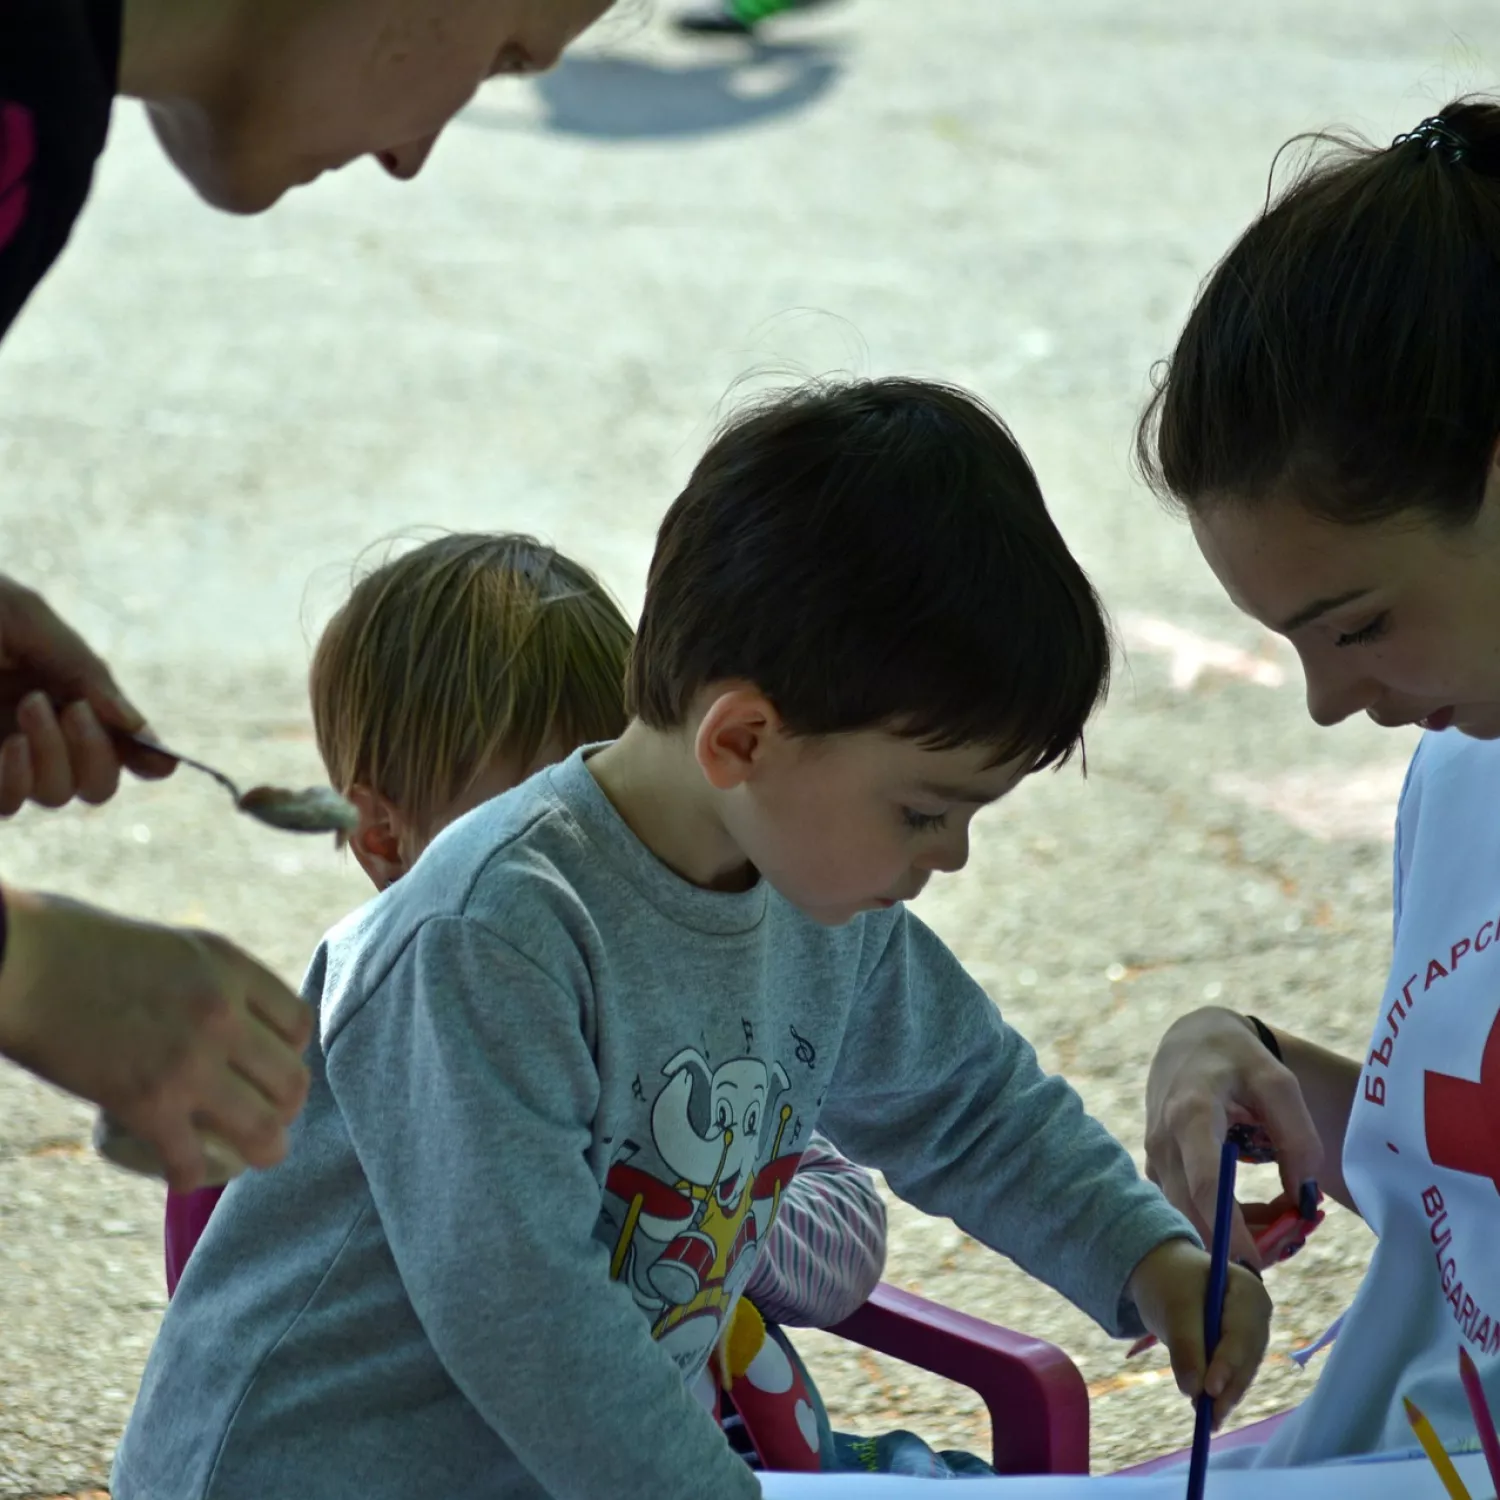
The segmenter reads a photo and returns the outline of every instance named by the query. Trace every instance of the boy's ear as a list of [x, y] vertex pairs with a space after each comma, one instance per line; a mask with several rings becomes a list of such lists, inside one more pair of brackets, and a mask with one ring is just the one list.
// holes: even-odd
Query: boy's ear
[[357, 862], [378, 890], [383, 890], [406, 873], [407, 865], [401, 849], [404, 822], [397, 808], [384, 796], [361, 784], [355, 784], [346, 795], [358, 813], [358, 823], [349, 836], [349, 845]]
[[773, 704], [756, 688], [746, 685], [726, 688], [712, 700], [699, 723], [694, 746], [695, 756], [710, 784], [718, 791], [729, 791], [754, 777], [782, 737], [782, 722]]

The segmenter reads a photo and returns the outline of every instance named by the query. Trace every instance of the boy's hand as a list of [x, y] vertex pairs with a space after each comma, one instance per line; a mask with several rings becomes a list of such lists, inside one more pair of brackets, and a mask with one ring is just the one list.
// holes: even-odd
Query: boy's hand
[[1204, 1356], [1204, 1317], [1210, 1267], [1209, 1256], [1186, 1239], [1176, 1239], [1158, 1246], [1137, 1265], [1126, 1288], [1145, 1325], [1168, 1349], [1178, 1388], [1192, 1400], [1205, 1390], [1214, 1398], [1214, 1428], [1218, 1427], [1249, 1388], [1267, 1348], [1272, 1305], [1264, 1286], [1255, 1275], [1233, 1263], [1229, 1268], [1219, 1345], [1208, 1362]]

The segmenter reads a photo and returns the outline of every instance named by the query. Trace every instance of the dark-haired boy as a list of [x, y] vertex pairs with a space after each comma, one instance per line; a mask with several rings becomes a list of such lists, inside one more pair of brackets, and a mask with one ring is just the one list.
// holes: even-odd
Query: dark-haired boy
[[[629, 678], [633, 720], [618, 741], [574, 756], [451, 826], [398, 884], [330, 935], [310, 974], [337, 1120], [282, 1170], [335, 1182], [362, 1173], [368, 1206], [345, 1242], [300, 1222], [237, 1266], [238, 1313], [201, 1301], [193, 1327], [165, 1324], [116, 1478], [117, 1499], [343, 1492], [356, 1479], [365, 1497], [754, 1497], [759, 1484], [728, 1448], [694, 1392], [814, 1124], [922, 1209], [943, 1214], [1044, 1277], [1114, 1331], [1160, 1333], [1188, 1390], [1200, 1384], [1207, 1259], [1180, 1218], [1014, 1032], [938, 939], [903, 907], [933, 873], [962, 867], [973, 813], [1074, 748], [1108, 675], [1108, 635], [1094, 594], [1051, 523], [1029, 467], [998, 419], [962, 392], [914, 381], [810, 387], [730, 422], [662, 523]], [[1269, 1305], [1256, 1281], [1236, 1270], [1208, 1385], [1225, 1409], [1247, 1386], [1265, 1346]]]

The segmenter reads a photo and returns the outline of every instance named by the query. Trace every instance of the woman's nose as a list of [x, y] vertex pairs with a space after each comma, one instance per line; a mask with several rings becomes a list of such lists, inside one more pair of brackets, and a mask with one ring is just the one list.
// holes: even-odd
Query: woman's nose
[[438, 133], [433, 134], [394, 148], [389, 148], [378, 153], [379, 162], [391, 176], [402, 181], [410, 181], [416, 177], [430, 155], [438, 139]]
[[1366, 677], [1324, 666], [1313, 667], [1304, 661], [1307, 703], [1309, 715], [1320, 727], [1330, 727], [1368, 708], [1378, 696], [1378, 685]]

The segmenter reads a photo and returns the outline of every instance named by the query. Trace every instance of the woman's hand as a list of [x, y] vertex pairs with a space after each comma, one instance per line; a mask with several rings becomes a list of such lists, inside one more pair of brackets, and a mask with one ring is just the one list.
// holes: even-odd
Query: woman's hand
[[[1189, 1218], [1208, 1244], [1211, 1240], [1222, 1142], [1230, 1124], [1256, 1124], [1266, 1132], [1274, 1147], [1283, 1184], [1293, 1204], [1299, 1201], [1303, 1184], [1318, 1179], [1326, 1152], [1297, 1076], [1268, 1050], [1244, 1016], [1222, 1008], [1204, 1008], [1179, 1019], [1164, 1035], [1150, 1068], [1147, 1085], [1146, 1172], [1167, 1198]], [[1231, 1257], [1260, 1269], [1260, 1258], [1242, 1212], [1236, 1204], [1230, 1250]]]
[[229, 942], [207, 933], [131, 921], [79, 903], [6, 888], [4, 898], [8, 933], [0, 973], [0, 1053], [54, 1084], [103, 1107], [132, 1134], [157, 1149], [171, 1187], [185, 1192], [203, 1184], [210, 1170], [200, 1130], [218, 1137], [249, 1165], [266, 1168], [280, 1162], [287, 1149], [286, 1129], [305, 1101], [310, 1076], [301, 1056], [313, 1030], [310, 1008], [268, 971]]
[[11, 816], [29, 801], [55, 809], [76, 798], [92, 805], [106, 801], [116, 791], [122, 766], [141, 776], [155, 778], [170, 774], [174, 762], [127, 746], [124, 751], [109, 731], [139, 732], [146, 727], [144, 718], [119, 689], [105, 664], [37, 593], [0, 574], [0, 816]]
[[1204, 1351], [1205, 1306], [1210, 1272], [1210, 1257], [1187, 1239], [1166, 1241], [1145, 1257], [1132, 1274], [1126, 1290], [1147, 1329], [1167, 1348], [1178, 1388], [1191, 1400], [1206, 1391], [1214, 1400], [1214, 1428], [1218, 1427], [1244, 1395], [1255, 1376], [1268, 1345], [1272, 1303], [1259, 1279], [1241, 1266], [1229, 1266], [1219, 1344], [1214, 1351]]

